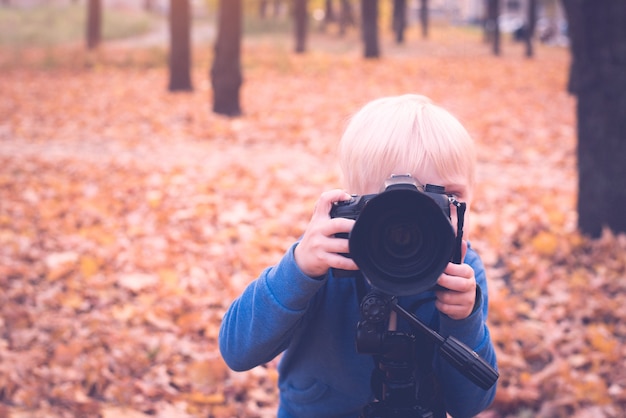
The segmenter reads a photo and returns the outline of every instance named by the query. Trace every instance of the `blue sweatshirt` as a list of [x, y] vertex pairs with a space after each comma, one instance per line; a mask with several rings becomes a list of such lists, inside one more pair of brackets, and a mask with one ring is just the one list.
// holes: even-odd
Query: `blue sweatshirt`
[[[371, 355], [357, 353], [355, 345], [355, 335], [360, 316], [356, 282], [353, 278], [335, 277], [330, 271], [323, 279], [307, 277], [298, 267], [294, 258], [295, 243], [278, 264], [263, 271], [230, 306], [223, 319], [219, 336], [219, 345], [224, 360], [234, 371], [244, 371], [268, 362], [283, 352], [278, 368], [280, 396], [278, 418], [295, 417], [358, 417], [365, 405], [374, 400], [370, 383], [374, 363]], [[486, 323], [488, 309], [485, 271], [482, 262], [474, 250], [469, 247], [464, 262], [472, 266], [480, 291], [474, 312], [464, 320], [454, 320], [438, 311], [434, 305], [434, 292], [427, 291], [417, 295], [398, 297], [399, 305], [411, 310], [420, 320], [445, 337], [454, 336], [473, 350], [496, 369], [495, 353]], [[471, 417], [488, 407], [495, 395], [496, 385], [485, 391], [462, 375], [436, 353], [431, 358], [417, 360], [429, 362], [440, 384], [446, 412], [455, 417]]]

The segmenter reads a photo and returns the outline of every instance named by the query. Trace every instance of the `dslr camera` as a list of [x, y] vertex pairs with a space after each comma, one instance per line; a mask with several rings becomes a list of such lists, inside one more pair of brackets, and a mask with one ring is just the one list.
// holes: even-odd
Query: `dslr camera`
[[[464, 213], [466, 204], [447, 194], [444, 187], [428, 184], [422, 188], [411, 175], [394, 175], [385, 181], [385, 188], [381, 193], [358, 196], [354, 195], [351, 199], [334, 203], [330, 213], [331, 218], [341, 217], [356, 220], [354, 227], [349, 234], [337, 234], [337, 237], [349, 238], [349, 254], [342, 255], [352, 258], [370, 284], [375, 288], [388, 295], [402, 296], [420, 293], [434, 287], [439, 277], [450, 261], [460, 263]], [[457, 207], [457, 231], [456, 235], [451, 221], [450, 210], [451, 204]], [[340, 275], [347, 275], [339, 270], [335, 272]]]

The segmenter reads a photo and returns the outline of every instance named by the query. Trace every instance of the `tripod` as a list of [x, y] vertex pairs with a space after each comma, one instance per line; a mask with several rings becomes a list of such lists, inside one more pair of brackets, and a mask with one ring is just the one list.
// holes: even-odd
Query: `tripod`
[[361, 312], [362, 320], [358, 323], [356, 342], [358, 352], [364, 354], [373, 354], [378, 364], [372, 374], [372, 382], [377, 400], [366, 405], [362, 411], [361, 418], [433, 418], [433, 412], [419, 403], [419, 385], [417, 379], [418, 364], [415, 354], [416, 338], [414, 334], [396, 331], [394, 322], [397, 315], [406, 320], [414, 330], [418, 330], [439, 347], [440, 354], [465, 376], [483, 389], [489, 389], [498, 379], [498, 373], [472, 350], [453, 337], [444, 338], [421, 322], [412, 314], [397, 304], [397, 299], [374, 290], [365, 296], [361, 302]]

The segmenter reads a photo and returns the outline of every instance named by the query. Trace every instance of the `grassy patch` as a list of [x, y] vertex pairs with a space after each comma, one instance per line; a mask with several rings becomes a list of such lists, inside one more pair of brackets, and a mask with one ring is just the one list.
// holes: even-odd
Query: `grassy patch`
[[245, 16], [243, 24], [243, 32], [245, 36], [272, 35], [283, 35], [290, 34], [292, 30], [292, 24], [291, 20], [284, 18], [273, 18], [261, 19], [256, 16]]
[[[58, 6], [43, 6], [26, 9], [10, 8], [0, 8], [0, 46], [11, 47], [43, 47], [83, 41], [85, 37], [86, 5], [71, 5], [62, 7]], [[119, 39], [147, 32], [152, 28], [157, 18], [147, 13], [111, 10], [105, 7], [103, 11], [102, 25], [102, 34], [104, 39]]]

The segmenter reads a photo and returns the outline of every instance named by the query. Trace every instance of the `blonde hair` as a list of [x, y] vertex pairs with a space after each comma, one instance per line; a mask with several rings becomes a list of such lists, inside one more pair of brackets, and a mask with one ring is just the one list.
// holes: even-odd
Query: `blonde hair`
[[[439, 176], [446, 181], [461, 177], [473, 188], [475, 173], [475, 156], [474, 143], [467, 131], [456, 118], [444, 109], [434, 104], [427, 97], [413, 94], [377, 99], [367, 104], [352, 117], [341, 139], [339, 147], [339, 163], [344, 176], [345, 186], [350, 193], [360, 194], [371, 193], [374, 184], [381, 188], [385, 180], [393, 174], [403, 174], [419, 172], [427, 167], [433, 167]], [[409, 172], [399, 173], [392, 172], [400, 167], [406, 168]]]

